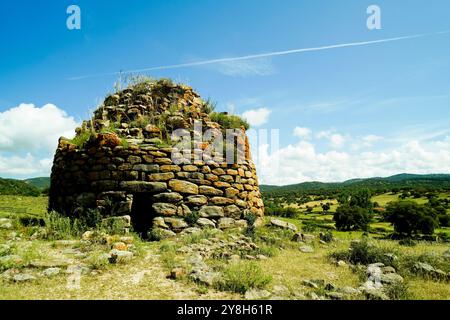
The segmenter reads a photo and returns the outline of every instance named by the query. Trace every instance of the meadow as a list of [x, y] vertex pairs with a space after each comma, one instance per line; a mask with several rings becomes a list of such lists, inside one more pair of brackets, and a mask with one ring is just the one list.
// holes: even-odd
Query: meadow
[[[384, 297], [391, 299], [450, 299], [450, 285], [447, 279], [416, 273], [412, 267], [416, 262], [427, 263], [448, 274], [450, 270], [449, 243], [420, 241], [413, 246], [400, 245], [398, 241], [385, 238], [392, 228], [387, 222], [373, 221], [369, 232], [356, 231], [344, 232], [334, 230], [333, 205], [327, 214], [318, 209], [323, 201], [315, 201], [304, 206], [316, 206], [312, 212], [303, 212], [292, 218], [265, 216], [265, 227], [247, 230], [207, 230], [174, 238], [151, 242], [143, 241], [131, 232], [125, 235], [93, 231], [94, 237], [64, 231], [56, 237], [50, 237], [49, 226], [42, 226], [39, 219], [46, 221], [47, 197], [0, 196], [0, 227], [0, 270], [1, 276], [0, 299], [301, 299], [378, 299], [376, 295], [367, 294], [360, 289], [367, 279], [365, 265], [345, 260], [350, 247], [356, 242], [369, 241], [366, 254], [395, 255], [397, 260], [392, 264], [403, 280], [401, 284], [392, 288]], [[299, 233], [311, 236], [307, 242], [292, 241], [295, 232], [273, 226], [271, 220], [276, 219], [294, 224]], [[116, 263], [111, 263], [109, 252], [123, 244], [133, 256]], [[374, 198], [381, 206], [399, 195], [382, 194]], [[448, 228], [441, 228], [440, 232], [449, 232]], [[11, 225], [6, 225], [4, 221], [10, 221]]]

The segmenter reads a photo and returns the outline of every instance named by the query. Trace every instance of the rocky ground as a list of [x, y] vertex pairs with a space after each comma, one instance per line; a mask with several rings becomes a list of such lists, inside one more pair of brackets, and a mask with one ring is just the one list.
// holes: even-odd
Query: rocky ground
[[[405, 298], [406, 286], [432, 288], [434, 296], [428, 293], [428, 297], [450, 299], [448, 273], [424, 261], [413, 261], [411, 268], [414, 277], [407, 276], [392, 266], [389, 259], [398, 259], [394, 253], [386, 253], [389, 257], [367, 264], [355, 264], [343, 259], [330, 259], [329, 253], [349, 246], [361, 240], [329, 239], [320, 233], [309, 234], [297, 230], [296, 226], [277, 219], [267, 219], [266, 227], [259, 228], [250, 233], [244, 229], [225, 230], [192, 228], [175, 237], [156, 242], [144, 242], [132, 234], [113, 235], [98, 231], [87, 231], [79, 239], [47, 240], [43, 228], [19, 229], [13, 219], [1, 218], [0, 269], [0, 298], [5, 299], [284, 299], [330, 299], [334, 300], [351, 299], [382, 299]], [[450, 252], [443, 246], [437, 246], [440, 260], [448, 261]]]

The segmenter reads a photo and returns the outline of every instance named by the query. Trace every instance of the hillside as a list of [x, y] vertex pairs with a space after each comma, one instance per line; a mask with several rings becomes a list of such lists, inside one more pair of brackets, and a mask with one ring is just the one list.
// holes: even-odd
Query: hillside
[[282, 186], [260, 185], [261, 191], [267, 194], [274, 194], [296, 192], [300, 193], [320, 191], [336, 191], [344, 189], [366, 188], [379, 191], [395, 188], [423, 188], [428, 189], [439, 188], [450, 189], [450, 174], [429, 174], [425, 175], [411, 174], [399, 174], [392, 176], [383, 178], [379, 177], [363, 179], [353, 179], [342, 182], [322, 183], [324, 182], [305, 182], [297, 184]]
[[24, 181], [29, 184], [41, 190], [49, 187], [50, 185], [50, 178], [48, 177], [35, 177], [37, 178], [33, 178], [25, 179]]
[[12, 179], [6, 179], [0, 178], [0, 195], [17, 195], [32, 196], [36, 196], [40, 195], [41, 191], [36, 187], [25, 181]]

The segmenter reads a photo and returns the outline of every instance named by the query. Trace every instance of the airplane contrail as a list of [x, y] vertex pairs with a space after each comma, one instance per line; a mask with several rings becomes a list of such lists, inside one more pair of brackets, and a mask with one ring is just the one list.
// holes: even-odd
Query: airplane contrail
[[342, 44], [337, 44], [317, 47], [294, 49], [290, 50], [270, 52], [234, 57], [213, 59], [186, 63], [176, 64], [161, 66], [157, 66], [139, 69], [129, 70], [119, 72], [101, 73], [81, 76], [71, 77], [67, 80], [79, 80], [89, 78], [105, 76], [117, 75], [125, 73], [136, 73], [150, 71], [173, 69], [199, 66], [220, 63], [238, 61], [255, 59], [268, 57], [272, 57], [300, 53], [318, 51], [349, 47], [362, 46], [383, 43], [404, 40], [426, 37], [442, 34], [446, 34], [450, 33], [450, 29], [449, 31], [444, 31], [412, 35], [368, 41], [346, 43]]

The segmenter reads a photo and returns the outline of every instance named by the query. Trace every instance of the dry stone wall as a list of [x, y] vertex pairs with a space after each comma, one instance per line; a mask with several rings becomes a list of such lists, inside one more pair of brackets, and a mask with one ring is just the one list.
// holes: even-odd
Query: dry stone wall
[[[123, 95], [131, 94], [130, 91], [107, 98], [101, 112], [97, 111], [93, 121], [85, 122], [79, 131], [94, 129], [102, 133], [95, 133], [86, 145], [78, 146], [67, 139], [61, 137], [54, 159], [51, 178], [49, 209], [74, 217], [84, 214], [89, 210], [97, 210], [104, 216], [118, 216], [129, 215], [135, 230], [146, 233], [150, 228], [158, 228], [171, 232], [179, 232], [189, 227], [207, 227], [222, 228], [241, 227], [246, 225], [245, 215], [251, 213], [261, 218], [265, 210], [259, 189], [255, 166], [248, 151], [244, 151], [245, 155], [244, 160], [237, 163], [218, 162], [209, 158], [200, 159], [194, 156], [195, 152], [187, 158], [184, 154], [181, 162], [180, 149], [172, 146], [161, 147], [156, 137], [161, 134], [154, 125], [149, 124], [144, 128], [133, 128], [129, 121], [117, 123], [120, 128], [111, 133], [100, 130], [107, 123], [116, 120], [119, 112], [129, 112], [132, 108], [133, 118], [138, 120], [153, 104], [153, 114], [163, 115], [173, 103], [169, 98], [165, 104], [150, 91], [147, 101], [154, 101], [145, 105], [121, 105], [120, 101]], [[219, 125], [210, 121], [206, 114], [188, 98], [182, 101], [189, 101], [181, 104], [179, 95], [174, 103], [180, 106], [178, 123], [189, 130], [194, 118], [200, 119], [203, 124], [211, 128], [220, 129]], [[173, 86], [169, 92], [162, 93], [169, 97], [174, 90], [184, 97], [188, 93], [198, 99], [190, 88]], [[205, 146], [205, 142], [195, 146], [194, 150], [202, 150]], [[113, 99], [117, 105], [109, 106]], [[246, 136], [243, 143], [248, 146]], [[123, 145], [124, 136], [127, 142]]]

